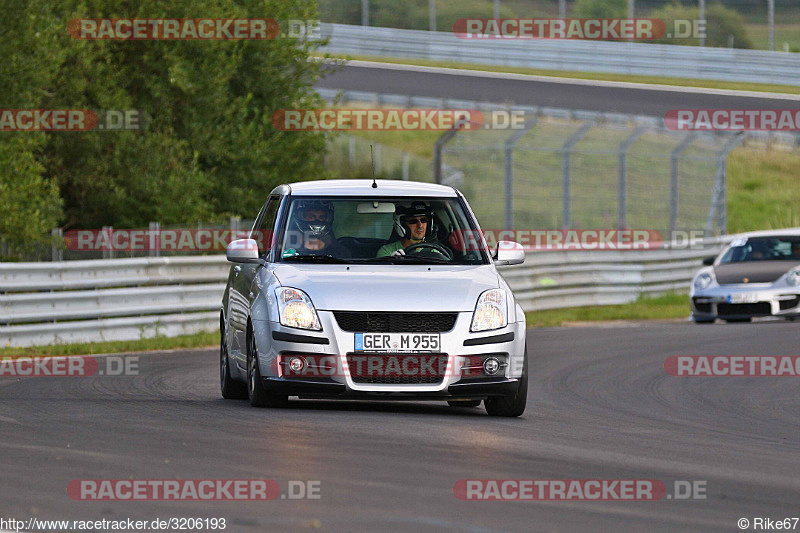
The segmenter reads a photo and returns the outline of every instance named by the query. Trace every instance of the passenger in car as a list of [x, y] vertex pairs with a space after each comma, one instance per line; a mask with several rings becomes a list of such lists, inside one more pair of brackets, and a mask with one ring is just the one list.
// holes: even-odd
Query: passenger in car
[[334, 257], [346, 259], [351, 257], [350, 251], [336, 240], [332, 230], [334, 210], [330, 202], [320, 201], [298, 201], [289, 223], [289, 230], [297, 242], [294, 246], [290, 242], [283, 253], [283, 257], [291, 257], [297, 255], [330, 255]]

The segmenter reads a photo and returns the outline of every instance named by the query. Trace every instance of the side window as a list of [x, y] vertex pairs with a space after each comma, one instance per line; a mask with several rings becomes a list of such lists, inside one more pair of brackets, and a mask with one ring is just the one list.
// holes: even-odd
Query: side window
[[280, 202], [280, 196], [272, 196], [269, 200], [259, 226], [255, 229], [254, 234], [251, 238], [255, 239], [258, 243], [261, 257], [269, 260], [269, 255], [276, 241], [274, 233]]

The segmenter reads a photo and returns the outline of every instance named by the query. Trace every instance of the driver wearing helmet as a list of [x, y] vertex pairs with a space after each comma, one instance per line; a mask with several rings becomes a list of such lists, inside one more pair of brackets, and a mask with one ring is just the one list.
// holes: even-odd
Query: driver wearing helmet
[[297, 255], [328, 255], [339, 258], [349, 258], [351, 255], [348, 249], [338, 243], [333, 234], [332, 227], [334, 212], [332, 204], [328, 201], [310, 200], [297, 200], [289, 222], [287, 248], [283, 253], [283, 257], [289, 257]]
[[419, 244], [425, 241], [426, 237], [430, 237], [433, 215], [431, 210], [423, 201], [414, 201], [410, 207], [406, 208], [398, 207], [398, 212], [395, 217], [395, 231], [401, 239], [389, 243], [381, 247], [377, 253], [377, 257], [396, 256], [405, 255], [404, 249], [415, 244]]

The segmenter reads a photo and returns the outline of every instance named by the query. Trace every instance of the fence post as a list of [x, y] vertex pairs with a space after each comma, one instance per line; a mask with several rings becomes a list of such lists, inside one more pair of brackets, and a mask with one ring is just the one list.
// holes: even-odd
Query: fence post
[[442, 156], [445, 145], [458, 134], [458, 129], [452, 129], [443, 133], [436, 141], [434, 145], [433, 162], [433, 177], [434, 183], [441, 184], [442, 182], [442, 166], [443, 168]]
[[587, 121], [574, 133], [567, 140], [562, 147], [562, 229], [569, 229], [571, 225], [571, 150], [588, 132], [595, 124], [594, 121]]
[[646, 127], [638, 127], [620, 145], [618, 153], [618, 177], [619, 181], [618, 186], [618, 229], [627, 229], [627, 153], [631, 145], [646, 131]]
[[505, 185], [505, 229], [509, 230], [514, 229], [513, 194], [513, 153], [514, 147], [521, 137], [525, 135], [536, 123], [539, 118], [533, 118], [525, 123], [522, 129], [515, 131], [509, 138], [504, 141], [504, 163]]
[[[63, 228], [53, 228], [51, 231], [52, 240], [51, 245], [51, 261], [55, 262], [58, 261], [63, 261], [63, 248], [60, 246], [63, 242]], [[58, 245], [56, 244], [58, 241]]]
[[697, 135], [694, 131], [687, 135], [673, 150], [671, 154], [671, 169], [670, 192], [670, 231], [672, 236], [677, 229], [677, 225], [679, 208], [679, 159], [681, 155], [691, 144], [695, 139]]
[[746, 139], [743, 131], [734, 135], [726, 144], [720, 152], [717, 159], [717, 169], [715, 186], [705, 228], [706, 236], [710, 236], [714, 220], [716, 214], [718, 226], [721, 234], [727, 233], [727, 213], [726, 174], [727, 168], [726, 161], [729, 153]]
[[409, 181], [409, 153], [406, 151], [402, 151], [402, 180]]

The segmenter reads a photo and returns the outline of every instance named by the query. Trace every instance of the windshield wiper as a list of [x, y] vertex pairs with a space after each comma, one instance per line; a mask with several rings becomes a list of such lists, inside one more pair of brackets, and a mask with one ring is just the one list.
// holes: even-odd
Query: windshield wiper
[[351, 263], [351, 261], [325, 254], [310, 254], [308, 255], [297, 255], [285, 257], [284, 256], [283, 261], [290, 262], [312, 262], [335, 263]]

